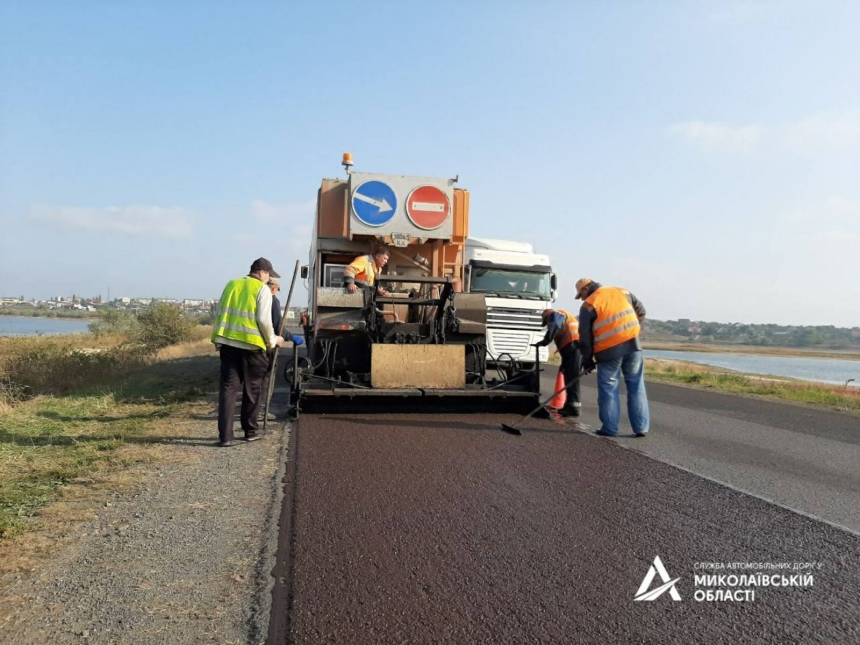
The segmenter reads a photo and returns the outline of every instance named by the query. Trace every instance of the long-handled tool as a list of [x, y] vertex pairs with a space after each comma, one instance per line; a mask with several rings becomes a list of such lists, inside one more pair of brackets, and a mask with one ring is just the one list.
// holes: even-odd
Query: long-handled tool
[[511, 434], [517, 435], [521, 435], [522, 433], [519, 429], [514, 426], [525, 421], [542, 409], [557, 396], [577, 383], [586, 372], [583, 371], [568, 383], [561, 389], [554, 393], [543, 401], [533, 410], [513, 424], [508, 424], [502, 423], [501, 426], [502, 430]]
[[[277, 360], [280, 348], [276, 348], [272, 358], [272, 362], [266, 395], [263, 420], [263, 431], [266, 430], [267, 423], [270, 404], [274, 388], [276, 377]], [[300, 261], [297, 260], [295, 266], [291, 284], [284, 309], [283, 316], [279, 328], [276, 332], [278, 336], [282, 336], [285, 326], [296, 279], [300, 266]]]

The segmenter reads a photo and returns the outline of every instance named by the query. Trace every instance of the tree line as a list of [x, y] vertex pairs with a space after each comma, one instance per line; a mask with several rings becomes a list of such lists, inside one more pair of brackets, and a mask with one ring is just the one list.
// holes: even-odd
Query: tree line
[[671, 340], [670, 336], [677, 340], [762, 346], [815, 347], [838, 349], [860, 349], [860, 327], [848, 328], [832, 326], [791, 326], [771, 324], [719, 323], [713, 322], [693, 321], [684, 319], [664, 321], [648, 319], [643, 329], [643, 338]]

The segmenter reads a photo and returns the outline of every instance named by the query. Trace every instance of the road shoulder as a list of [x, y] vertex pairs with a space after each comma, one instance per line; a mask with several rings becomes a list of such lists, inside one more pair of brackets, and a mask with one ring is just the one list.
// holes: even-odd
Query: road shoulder
[[72, 534], [55, 544], [51, 558], [39, 561], [30, 571], [6, 572], [0, 582], [0, 641], [32, 645], [46, 643], [116, 643], [262, 642], [267, 627], [282, 489], [278, 482], [282, 479], [289, 429], [282, 421], [271, 425], [265, 439], [224, 449], [217, 448], [214, 409], [210, 418], [186, 421], [171, 446], [180, 457], [137, 467], [136, 484], [123, 492], [114, 492], [80, 510], [81, 521]]

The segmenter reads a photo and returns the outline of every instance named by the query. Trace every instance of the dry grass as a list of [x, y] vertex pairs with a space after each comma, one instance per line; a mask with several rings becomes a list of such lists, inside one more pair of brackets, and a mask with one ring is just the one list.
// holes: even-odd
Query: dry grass
[[860, 413], [860, 388], [849, 388], [799, 381], [782, 377], [746, 375], [705, 365], [676, 361], [648, 358], [646, 362], [646, 375], [651, 379], [683, 384], [732, 393], [753, 395], [776, 400], [788, 401], [846, 412]]
[[211, 332], [211, 328], [201, 326], [201, 331], [194, 334], [199, 337], [191, 342], [165, 347], [158, 351], [155, 357], [157, 361], [171, 360], [214, 353], [214, 346], [211, 342], [209, 336]]
[[818, 358], [830, 358], [848, 360], [860, 360], [860, 350], [830, 350], [784, 347], [776, 347], [745, 345], [710, 344], [700, 343], [664, 342], [658, 341], [643, 341], [644, 349], [656, 350], [746, 354]]
[[67, 495], [71, 488], [89, 485], [155, 456], [157, 446], [170, 438], [170, 428], [179, 428], [193, 409], [210, 406], [205, 397], [217, 384], [217, 359], [207, 340], [198, 338], [193, 342], [162, 350], [161, 355], [142, 357], [113, 339], [71, 338], [69, 348], [52, 339], [3, 339], [0, 350], [4, 351], [0, 365], [15, 372], [12, 396], [5, 399], [0, 408], [0, 541], [30, 529], [43, 508]]

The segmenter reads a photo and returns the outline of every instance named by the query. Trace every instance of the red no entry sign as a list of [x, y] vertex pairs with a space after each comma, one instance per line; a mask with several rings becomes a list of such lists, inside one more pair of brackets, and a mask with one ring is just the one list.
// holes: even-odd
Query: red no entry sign
[[424, 185], [416, 188], [410, 193], [406, 202], [406, 212], [410, 219], [417, 227], [427, 230], [436, 229], [447, 220], [450, 213], [450, 200], [444, 191], [434, 186]]

